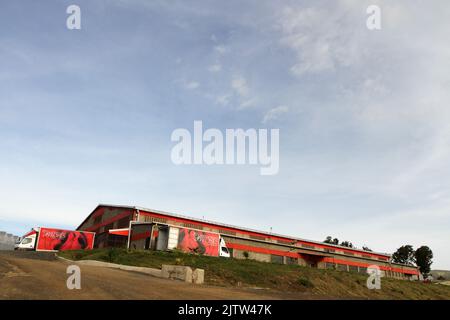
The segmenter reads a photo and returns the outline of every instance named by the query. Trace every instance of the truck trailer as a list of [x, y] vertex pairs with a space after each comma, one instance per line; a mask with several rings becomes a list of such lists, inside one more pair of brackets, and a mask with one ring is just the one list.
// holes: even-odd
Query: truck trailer
[[128, 233], [128, 249], [141, 249], [165, 251], [175, 250], [176, 249], [188, 253], [220, 257], [230, 257], [230, 253], [223, 238], [218, 233], [200, 230], [192, 228], [176, 226], [165, 224], [131, 222], [129, 230], [124, 229], [110, 230], [110, 233], [118, 235]]
[[95, 232], [75, 231], [41, 227], [32, 228], [32, 230], [23, 236], [21, 241], [16, 245], [15, 250], [44, 251], [54, 251], [79, 250], [91, 250], [94, 244]]

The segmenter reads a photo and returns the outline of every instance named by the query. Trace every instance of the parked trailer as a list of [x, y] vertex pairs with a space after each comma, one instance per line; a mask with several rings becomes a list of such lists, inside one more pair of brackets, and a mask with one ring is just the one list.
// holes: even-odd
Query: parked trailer
[[128, 237], [128, 249], [146, 249], [163, 251], [177, 249], [189, 253], [220, 257], [230, 257], [229, 251], [223, 238], [217, 233], [190, 228], [163, 224], [149, 223], [131, 222]]
[[83, 250], [92, 250], [94, 243], [95, 233], [91, 232], [77, 231], [57, 229], [53, 228], [38, 227], [33, 229], [22, 237], [20, 243], [16, 245], [15, 250], [49, 251]]

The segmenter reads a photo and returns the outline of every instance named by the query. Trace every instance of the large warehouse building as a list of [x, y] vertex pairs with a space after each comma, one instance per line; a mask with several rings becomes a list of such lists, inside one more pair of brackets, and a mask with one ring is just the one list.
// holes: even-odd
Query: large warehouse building
[[[297, 264], [325, 269], [326, 268], [352, 272], [366, 273], [368, 267], [375, 264], [381, 269], [385, 276], [402, 279], [418, 279], [419, 273], [416, 267], [409, 266], [392, 263], [390, 254], [371, 252], [287, 236], [264, 232], [221, 223], [203, 220], [155, 210], [131, 206], [99, 205], [94, 210], [76, 230], [96, 232], [95, 248], [111, 247], [126, 247], [129, 242], [127, 230], [130, 226], [130, 222], [159, 224], [168, 225], [218, 233], [224, 239], [232, 258], [247, 258], [267, 262], [287, 264]], [[151, 234], [144, 235], [150, 243]]]

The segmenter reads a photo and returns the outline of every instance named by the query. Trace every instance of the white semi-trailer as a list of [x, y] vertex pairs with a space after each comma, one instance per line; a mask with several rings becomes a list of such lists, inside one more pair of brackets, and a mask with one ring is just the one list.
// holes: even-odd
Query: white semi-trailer
[[38, 227], [33, 229], [22, 237], [21, 241], [15, 246], [15, 250], [47, 251], [81, 250], [89, 250], [93, 248], [95, 233], [78, 231], [66, 230], [51, 228]]

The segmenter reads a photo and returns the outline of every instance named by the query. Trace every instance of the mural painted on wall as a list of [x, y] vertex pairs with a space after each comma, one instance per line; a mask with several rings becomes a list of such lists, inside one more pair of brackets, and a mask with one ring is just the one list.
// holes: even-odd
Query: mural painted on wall
[[219, 234], [212, 233], [184, 228], [179, 229], [178, 248], [186, 252], [214, 256], [219, 256]]

